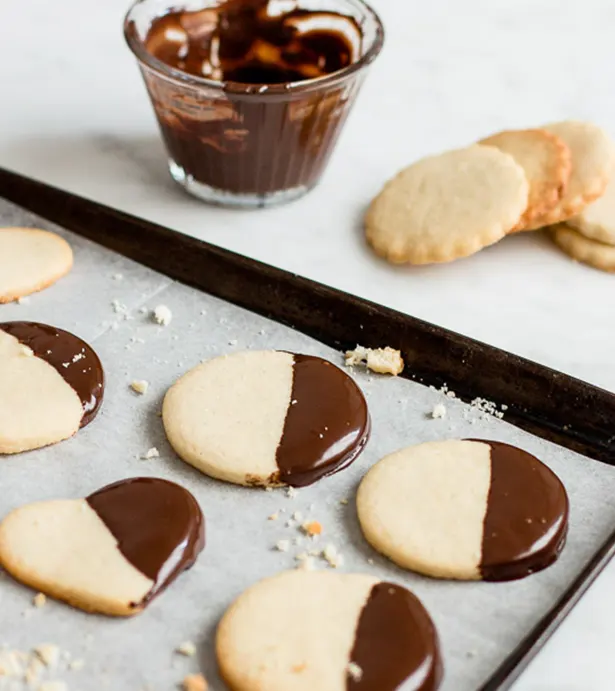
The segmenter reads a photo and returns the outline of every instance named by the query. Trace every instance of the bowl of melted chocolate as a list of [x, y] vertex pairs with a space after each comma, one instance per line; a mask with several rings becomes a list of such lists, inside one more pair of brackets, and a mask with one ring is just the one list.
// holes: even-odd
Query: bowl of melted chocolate
[[209, 202], [234, 206], [261, 207], [291, 201], [311, 190], [320, 180], [348, 114], [353, 105], [368, 68], [382, 48], [384, 34], [382, 24], [375, 12], [361, 0], [202, 0], [168, 4], [168, 0], [140, 0], [131, 7], [124, 24], [126, 41], [138, 60], [168, 153], [170, 174], [185, 190]]

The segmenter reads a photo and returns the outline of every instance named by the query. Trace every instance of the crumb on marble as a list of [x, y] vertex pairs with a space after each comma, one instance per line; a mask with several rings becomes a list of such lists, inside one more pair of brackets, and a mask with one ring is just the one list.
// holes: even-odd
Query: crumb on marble
[[313, 520], [311, 521], [307, 521], [302, 524], [301, 529], [308, 535], [313, 537], [314, 536], [321, 535], [323, 530], [321, 523], [317, 521]]
[[53, 667], [57, 665], [60, 655], [60, 649], [57, 645], [46, 643], [48, 644], [42, 644], [34, 648], [34, 652], [47, 667]]

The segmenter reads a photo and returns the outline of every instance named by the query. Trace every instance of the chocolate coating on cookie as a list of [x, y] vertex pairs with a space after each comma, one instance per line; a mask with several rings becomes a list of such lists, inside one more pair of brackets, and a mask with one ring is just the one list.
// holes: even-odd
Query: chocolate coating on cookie
[[565, 488], [557, 476], [545, 465], [526, 451], [500, 442], [477, 440], [490, 447], [491, 477], [484, 524], [480, 570], [483, 580], [504, 581], [522, 578], [547, 567], [555, 561], [564, 547], [567, 532], [569, 505]]
[[85, 427], [97, 414], [103, 399], [105, 378], [101, 362], [94, 350], [86, 343], [75, 335], [56, 327], [33, 322], [16, 321], [0, 323], [0, 329], [31, 349], [35, 356], [53, 366], [80, 398], [84, 412], [80, 427]]
[[157, 478], [135, 478], [118, 482], [101, 489], [88, 497], [87, 501], [118, 542], [118, 549], [131, 564], [155, 584], [142, 602], [133, 604], [136, 608], [144, 606], [176, 579], [179, 574], [193, 565], [205, 544], [205, 521], [197, 501], [188, 491], [176, 484]]
[[276, 455], [281, 481], [289, 485], [298, 487], [311, 484], [324, 476], [340, 471], [352, 463], [361, 452], [369, 437], [370, 429], [370, 418], [365, 398], [354, 380], [340, 369], [324, 359], [305, 355], [294, 355], [292, 392], [283, 432]]
[[406, 589], [391, 583], [381, 582], [373, 587], [368, 600], [360, 615], [354, 644], [351, 654], [351, 662], [356, 664], [361, 671], [356, 677], [348, 675], [346, 691], [395, 691], [403, 682], [407, 691], [435, 691], [439, 686], [442, 676], [442, 663], [437, 635], [431, 619], [418, 599]]

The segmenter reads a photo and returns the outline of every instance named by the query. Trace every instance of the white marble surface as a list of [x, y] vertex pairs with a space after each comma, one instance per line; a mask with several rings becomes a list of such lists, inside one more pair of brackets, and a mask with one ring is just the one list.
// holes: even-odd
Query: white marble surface
[[[488, 342], [615, 391], [615, 278], [573, 263], [537, 234], [510, 238], [477, 256], [451, 265], [418, 269], [392, 268], [374, 258], [361, 241], [360, 220], [365, 205], [387, 177], [417, 156], [464, 144], [499, 128], [531, 125], [569, 117], [589, 118], [615, 131], [615, 56], [612, 49], [615, 26], [615, 5], [601, 0], [434, 0], [429, 3], [404, 0], [373, 0], [388, 29], [386, 48], [374, 68], [321, 186], [306, 198], [284, 208], [250, 213], [209, 208], [174, 189], [165, 172], [165, 157], [136, 66], [122, 40], [121, 26], [126, 0], [64, 0], [3, 3], [0, 25], [0, 80], [3, 96], [0, 112], [0, 164], [143, 217], [371, 299]], [[614, 688], [615, 563], [605, 573], [518, 683], [514, 691], [590, 691]]]

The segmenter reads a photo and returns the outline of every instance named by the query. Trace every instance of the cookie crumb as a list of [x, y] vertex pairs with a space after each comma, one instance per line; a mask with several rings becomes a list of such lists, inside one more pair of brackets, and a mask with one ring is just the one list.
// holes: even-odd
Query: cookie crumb
[[268, 516], [268, 520], [270, 521], [274, 521], [278, 520], [279, 516], [278, 512], [271, 514]]
[[303, 517], [302, 513], [299, 511], [295, 511], [292, 515], [292, 517], [295, 521], [299, 522], [302, 521]]
[[147, 314], [148, 310], [149, 309], [145, 306], [141, 306], [143, 307], [139, 308], [139, 313], [143, 314]]
[[289, 498], [294, 498], [297, 496], [297, 492], [295, 488], [291, 486], [289, 486], [286, 491], [286, 496]]
[[314, 536], [322, 534], [322, 525], [317, 521], [308, 521], [302, 524], [301, 528], [307, 535]]
[[208, 691], [208, 684], [205, 678], [200, 674], [194, 674], [192, 675], [187, 675], [184, 679], [182, 683], [182, 687], [183, 691]]
[[34, 648], [34, 652], [47, 667], [52, 667], [58, 664], [60, 653], [60, 648], [53, 644], [42, 644]]
[[21, 676], [24, 674], [23, 661], [23, 656], [19, 651], [5, 650], [0, 650], [0, 676], [13, 677]]
[[357, 345], [356, 349], [345, 352], [345, 365], [349, 367], [364, 364], [371, 371], [382, 374], [389, 374], [396, 376], [402, 372], [404, 368], [404, 363], [400, 351], [389, 347], [375, 349], [367, 348]]
[[138, 394], [142, 395], [146, 394], [149, 387], [149, 382], [145, 380], [133, 380], [130, 385], [131, 389]]
[[160, 305], [155, 307], [152, 314], [154, 321], [158, 324], [163, 326], [167, 326], [171, 322], [172, 318], [172, 312], [166, 305]]
[[303, 552], [295, 556], [295, 560], [299, 563], [298, 564], [297, 568], [303, 570], [312, 571], [316, 570], [314, 558], [307, 553]]
[[30, 301], [30, 297], [28, 296], [22, 296], [18, 298], [17, 299], [17, 304], [22, 305], [24, 304], [28, 304]]
[[441, 403], [435, 405], [430, 416], [434, 419], [443, 419], [446, 415], [446, 407]]
[[353, 662], [349, 662], [346, 669], [348, 675], [353, 681], [358, 682], [362, 679], [363, 675], [363, 671], [357, 663]]
[[40, 658], [32, 656], [30, 659], [26, 670], [24, 674], [24, 680], [30, 685], [37, 681], [44, 667], [44, 665]]
[[374, 559], [372, 558], [368, 558], [367, 560], [367, 564], [370, 565], [374, 565]]
[[114, 273], [112, 277], [114, 281], [119, 281], [123, 280], [123, 275], [120, 273]]
[[36, 594], [32, 599], [32, 604], [36, 607], [40, 608], [45, 606], [47, 603], [47, 596], [43, 593], [36, 593]]
[[236, 346], [238, 342], [237, 339], [231, 339], [233, 340], [229, 340], [228, 345], [231, 346]]
[[35, 354], [34, 353], [32, 349], [26, 345], [21, 344], [23, 345], [20, 346], [21, 353], [23, 356], [27, 357], [31, 357]]
[[339, 554], [336, 547], [332, 544], [328, 544], [322, 551], [322, 558], [333, 568], [337, 568], [343, 565], [343, 556]]
[[37, 691], [68, 691], [68, 686], [64, 682], [60, 681], [45, 681], [38, 687]]
[[111, 303], [112, 308], [115, 313], [125, 315], [129, 312], [127, 306], [122, 303], [118, 300], [114, 299]]
[[339, 503], [342, 505], [348, 505], [349, 501], [347, 498], [342, 498]]
[[176, 652], [181, 655], [188, 657], [193, 657], [196, 653], [196, 648], [195, 644], [191, 641], [184, 641], [176, 648]]
[[84, 668], [86, 662], [82, 659], [77, 659], [75, 660], [74, 660], [69, 663], [68, 668], [72, 671], [78, 671]]
[[280, 539], [276, 544], [276, 550], [282, 552], [286, 552], [289, 550], [290, 546], [290, 541], [287, 539]]
[[144, 454], [140, 457], [144, 460], [149, 460], [153, 458], [157, 458], [161, 455], [156, 447], [152, 447]]

